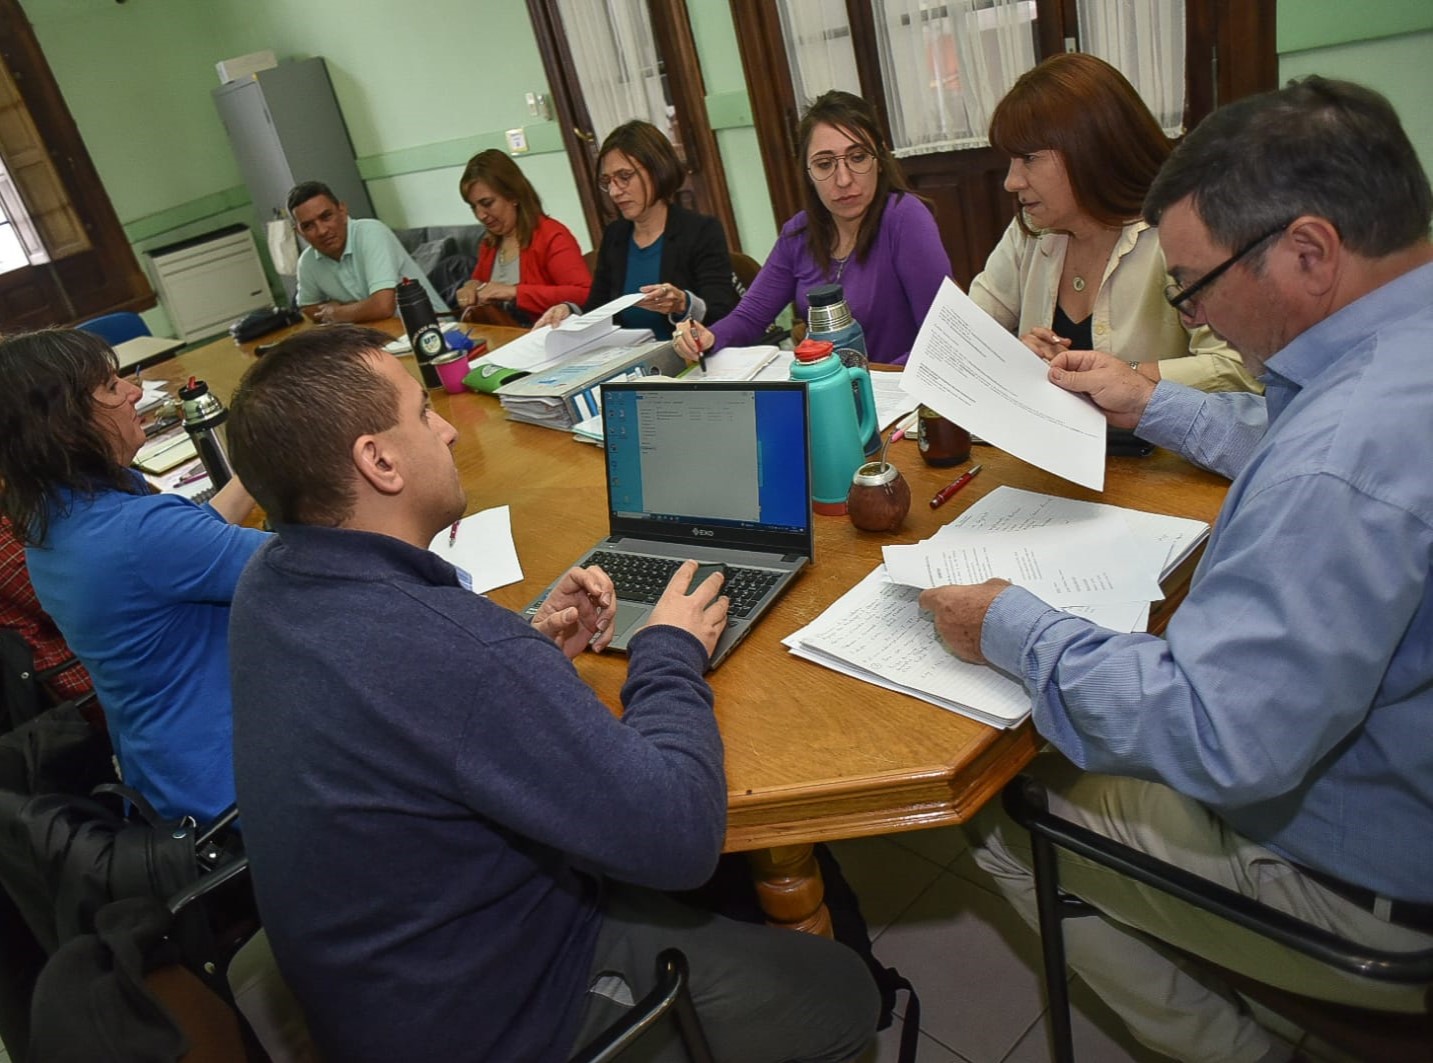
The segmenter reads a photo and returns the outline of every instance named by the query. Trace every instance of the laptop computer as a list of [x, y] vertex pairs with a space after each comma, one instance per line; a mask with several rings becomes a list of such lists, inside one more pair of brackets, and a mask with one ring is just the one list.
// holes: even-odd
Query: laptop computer
[[[577, 566], [600, 565], [615, 582], [618, 602], [612, 648], [621, 651], [643, 626], [675, 569], [686, 559], [728, 566], [722, 592], [730, 598], [729, 622], [710, 659], [713, 669], [732, 651], [814, 555], [814, 531], [811, 508], [808, 415], [805, 385], [797, 382], [644, 382], [640, 380], [604, 384], [602, 391], [610, 533], [577, 561]], [[525, 611], [532, 616], [546, 592]]]

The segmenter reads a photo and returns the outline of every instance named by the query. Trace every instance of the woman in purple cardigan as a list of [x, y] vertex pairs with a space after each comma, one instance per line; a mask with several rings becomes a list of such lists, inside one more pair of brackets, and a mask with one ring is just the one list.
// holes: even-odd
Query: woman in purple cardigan
[[834, 90], [819, 97], [804, 116], [799, 131], [800, 152], [808, 177], [803, 189], [807, 207], [786, 224], [764, 266], [736, 308], [709, 329], [697, 322], [677, 333], [676, 348], [688, 361], [695, 361], [699, 352], [752, 343], [762, 336], [783, 308], [794, 301], [797, 315], [806, 318], [808, 290], [826, 284], [839, 283], [854, 317], [863, 327], [871, 361], [904, 364], [923, 319], [950, 267], [934, 218], [925, 204], [910, 188], [899, 165], [883, 141], [874, 112], [862, 98]]

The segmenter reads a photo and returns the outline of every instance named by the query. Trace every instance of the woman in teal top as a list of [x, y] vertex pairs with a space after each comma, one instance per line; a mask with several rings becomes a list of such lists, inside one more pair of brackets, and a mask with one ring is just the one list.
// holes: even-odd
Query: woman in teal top
[[[670, 338], [677, 323], [690, 319], [711, 323], [723, 317], [737, 302], [728, 247], [720, 223], [714, 218], [689, 211], [674, 201], [686, 175], [668, 139], [652, 124], [634, 120], [616, 128], [605, 138], [599, 153], [598, 184], [621, 216], [604, 230], [590, 294], [581, 310], [592, 310], [625, 293], [643, 292], [645, 299], [617, 316], [617, 323], [625, 327], [650, 328], [659, 339]], [[535, 323], [539, 326], [556, 324], [579, 308], [567, 302], [551, 308]]]

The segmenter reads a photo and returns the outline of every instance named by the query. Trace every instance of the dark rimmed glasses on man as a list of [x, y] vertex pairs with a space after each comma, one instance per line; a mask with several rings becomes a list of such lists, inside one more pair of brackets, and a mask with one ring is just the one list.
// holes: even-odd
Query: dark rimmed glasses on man
[[1209, 271], [1186, 288], [1174, 283], [1165, 286], [1165, 297], [1171, 307], [1184, 316], [1191, 317], [1197, 312], [1198, 306], [1196, 299], [1200, 293], [1208, 288], [1230, 269], [1266, 241], [1286, 230], [1294, 219], [1290, 219], [1256, 237], [1223, 262]]
[[813, 158], [808, 162], [807, 169], [814, 180], [823, 181], [833, 176], [839, 163], [844, 162], [849, 172], [854, 175], [863, 175], [870, 172], [875, 163], [875, 154], [863, 148], [854, 148], [841, 155], [820, 155]]

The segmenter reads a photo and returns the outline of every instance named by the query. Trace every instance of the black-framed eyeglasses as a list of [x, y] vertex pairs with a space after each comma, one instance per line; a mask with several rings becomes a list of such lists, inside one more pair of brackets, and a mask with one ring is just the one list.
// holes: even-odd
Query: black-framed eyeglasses
[[849, 172], [854, 175], [863, 175], [870, 172], [876, 161], [875, 154], [863, 148], [853, 148], [840, 155], [819, 155], [809, 161], [807, 165], [808, 172], [815, 180], [822, 181], [829, 179], [836, 171], [838, 163], [844, 162]]
[[1172, 283], [1165, 286], [1165, 296], [1170, 306], [1185, 316], [1192, 316], [1198, 306], [1193, 302], [1199, 294], [1219, 279], [1222, 275], [1268, 240], [1284, 232], [1295, 219], [1290, 219], [1255, 238], [1224, 261], [1187, 287]]

